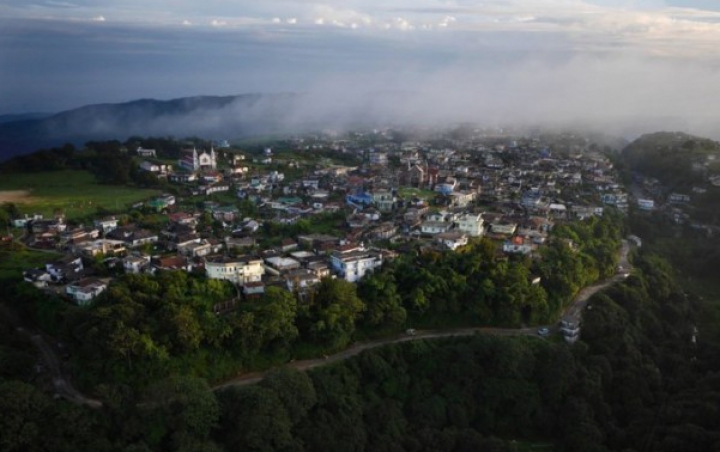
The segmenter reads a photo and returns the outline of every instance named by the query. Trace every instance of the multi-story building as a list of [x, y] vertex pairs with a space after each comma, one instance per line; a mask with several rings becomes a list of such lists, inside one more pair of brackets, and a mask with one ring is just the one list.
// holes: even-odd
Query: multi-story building
[[248, 256], [233, 257], [223, 256], [214, 256], [205, 258], [205, 266], [207, 277], [211, 279], [221, 279], [230, 281], [234, 283], [243, 285], [249, 282], [259, 282], [265, 273], [262, 259], [258, 257]]
[[331, 259], [331, 264], [338, 276], [350, 282], [355, 282], [361, 279], [368, 273], [381, 266], [383, 262], [381, 253], [368, 250], [360, 247], [347, 251], [337, 251], [332, 254]]
[[469, 214], [464, 214], [457, 219], [456, 221], [458, 229], [466, 234], [471, 237], [481, 237], [484, 233], [484, 221], [481, 214], [471, 214], [467, 213]]

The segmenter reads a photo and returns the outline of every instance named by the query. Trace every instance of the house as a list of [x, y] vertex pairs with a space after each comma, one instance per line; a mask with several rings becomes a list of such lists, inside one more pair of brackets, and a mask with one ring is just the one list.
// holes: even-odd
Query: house
[[396, 198], [390, 190], [375, 190], [372, 194], [374, 204], [380, 212], [392, 212], [395, 206], [396, 202]]
[[278, 275], [284, 273], [294, 270], [299, 269], [301, 266], [300, 262], [292, 258], [283, 257], [279, 256], [275, 256], [264, 259], [266, 263], [270, 268], [266, 267], [266, 270], [271, 273]]
[[375, 227], [369, 232], [369, 236], [374, 239], [381, 240], [385, 239], [389, 239], [396, 235], [397, 231], [397, 228], [394, 223], [390, 222], [385, 222]]
[[183, 256], [176, 255], [174, 256], [156, 257], [152, 258], [151, 263], [154, 269], [155, 270], [159, 270], [172, 271], [181, 270], [189, 272], [193, 269], [193, 265], [189, 263], [187, 258]]
[[437, 234], [435, 237], [435, 240], [446, 248], [454, 251], [455, 250], [460, 247], [468, 244], [468, 235], [464, 232], [456, 230]]
[[47, 263], [45, 267], [46, 271], [50, 274], [52, 280], [56, 282], [69, 281], [76, 280], [80, 278], [84, 269], [83, 263], [81, 258], [76, 258], [68, 257], [64, 259], [51, 263]]
[[204, 239], [198, 239], [182, 244], [178, 244], [177, 249], [180, 254], [185, 255], [191, 257], [200, 257], [205, 256], [217, 251], [211, 244], [208, 240]]
[[425, 235], [433, 235], [448, 232], [452, 228], [453, 224], [449, 222], [439, 221], [426, 221], [421, 224], [420, 229], [421, 233]]
[[213, 219], [220, 221], [228, 222], [232, 222], [236, 220], [239, 215], [239, 211], [238, 208], [232, 205], [227, 206], [219, 206], [211, 208], [211, 214]]
[[225, 244], [228, 249], [232, 249], [253, 248], [256, 244], [256, 240], [251, 237], [225, 237]]
[[205, 268], [208, 279], [221, 279], [226, 280], [243, 285], [250, 282], [259, 282], [266, 271], [261, 258], [246, 255], [237, 257], [219, 256], [211, 256], [205, 257]]
[[319, 284], [321, 279], [316, 272], [308, 269], [298, 269], [290, 271], [286, 274], [285, 279], [286, 285], [289, 291], [291, 292], [304, 290], [317, 284]]
[[47, 271], [40, 269], [31, 269], [23, 273], [23, 277], [24, 281], [31, 283], [38, 288], [42, 288], [47, 287], [49, 283], [53, 282], [51, 275]]
[[94, 226], [100, 230], [104, 234], [117, 228], [118, 226], [118, 220], [114, 217], [109, 217], [104, 219], [94, 221]]
[[484, 221], [481, 214], [473, 214], [467, 213], [460, 216], [456, 221], [457, 226], [458, 230], [465, 233], [471, 237], [481, 237], [484, 233]]
[[677, 193], [671, 193], [669, 196], [668, 201], [669, 203], [680, 204], [689, 203], [690, 201], [690, 196], [685, 194]]
[[490, 227], [490, 231], [494, 234], [511, 235], [515, 233], [517, 229], [517, 224], [513, 223], [505, 222], [493, 222]]
[[476, 194], [473, 192], [458, 191], [460, 192], [454, 192], [449, 194], [448, 197], [450, 201], [450, 205], [463, 208], [466, 207], [475, 200]]
[[289, 238], [285, 238], [287, 239], [283, 239], [281, 243], [280, 248], [283, 252], [289, 252], [297, 249], [299, 247], [298, 246], [297, 242]]
[[331, 265], [338, 276], [350, 282], [355, 282], [361, 279], [368, 273], [381, 266], [383, 262], [381, 253], [366, 250], [362, 247], [349, 251], [335, 251], [331, 257]]
[[83, 306], [89, 305], [94, 298], [95, 298], [107, 288], [107, 284], [104, 282], [96, 278], [86, 278], [66, 286], [66, 294], [75, 300], [78, 305]]
[[90, 257], [93, 257], [99, 255], [111, 255], [118, 256], [124, 254], [126, 251], [125, 242], [123, 241], [106, 239], [99, 239], [93, 241], [83, 242], [73, 246], [73, 251], [80, 254]]
[[321, 279], [325, 277], [330, 277], [331, 273], [330, 267], [325, 257], [321, 256], [317, 256], [314, 258], [309, 259], [304, 263], [304, 267], [313, 272]]
[[136, 274], [141, 272], [148, 267], [151, 261], [151, 257], [144, 255], [133, 255], [125, 257], [122, 261], [124, 269], [126, 273], [131, 273]]
[[135, 247], [150, 243], [154, 243], [158, 241], [158, 235], [148, 230], [136, 228], [132, 226], [128, 226], [124, 227], [120, 227], [107, 233], [105, 238], [123, 241], [128, 247]]
[[190, 172], [182, 172], [180, 173], [176, 172], [169, 176], [170, 181], [181, 183], [188, 183], [198, 181], [197, 174]]
[[250, 297], [257, 297], [265, 292], [265, 284], [260, 281], [253, 281], [243, 284], [243, 295]]
[[225, 184], [215, 184], [210, 186], [204, 187], [203, 191], [204, 191], [205, 195], [210, 195], [214, 193], [224, 192], [229, 191], [230, 187], [229, 185]]
[[157, 158], [156, 151], [155, 149], [145, 149], [139, 146], [136, 150], [138, 156], [145, 158]]
[[527, 254], [531, 253], [533, 249], [533, 245], [531, 240], [520, 236], [516, 236], [509, 240], [505, 241], [503, 244], [503, 252], [509, 254]]

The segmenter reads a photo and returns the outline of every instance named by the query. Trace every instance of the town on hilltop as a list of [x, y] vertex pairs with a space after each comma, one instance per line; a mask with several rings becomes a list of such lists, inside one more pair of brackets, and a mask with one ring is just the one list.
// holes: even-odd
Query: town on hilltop
[[[125, 149], [146, 177], [157, 178], [167, 192], [123, 211], [96, 217], [91, 224], [67, 221], [61, 213], [52, 218], [29, 215], [13, 219], [13, 225], [26, 231], [22, 239], [29, 247], [62, 251], [63, 258], [24, 272], [24, 279], [38, 287], [63, 294], [81, 305], [88, 305], [108, 287], [113, 275], [177, 269], [235, 283], [244, 298], [263, 293], [267, 286], [280, 286], [300, 294], [330, 275], [354, 283], [408, 249], [459, 251], [482, 236], [494, 241], [498, 258], [519, 255], [537, 257], [555, 224], [602, 215], [609, 206], [625, 212], [629, 200], [608, 157], [587, 139], [569, 134], [517, 138], [501, 131], [472, 130], [460, 136], [439, 132], [423, 140], [399, 140], [392, 129], [342, 134], [326, 133], [285, 140], [281, 151], [266, 147], [253, 154], [230, 146], [226, 141], [183, 149], [175, 161], [150, 148]], [[109, 272], [97, 272], [99, 260]]]

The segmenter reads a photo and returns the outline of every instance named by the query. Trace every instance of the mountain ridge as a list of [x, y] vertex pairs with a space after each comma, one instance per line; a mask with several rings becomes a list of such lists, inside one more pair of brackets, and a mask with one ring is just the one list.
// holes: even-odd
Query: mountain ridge
[[[173, 136], [178, 135], [186, 136], [195, 135], [222, 138], [243, 136], [252, 133], [264, 133], [286, 119], [282, 113], [290, 110], [302, 95], [293, 93], [265, 94], [250, 93], [230, 96], [196, 96], [162, 100], [146, 98], [119, 103], [107, 103], [91, 104], [45, 116], [25, 118], [21, 115], [3, 115], [11, 120], [0, 122], [0, 160], [5, 160], [13, 156], [25, 154], [44, 147], [60, 146], [65, 143], [82, 144], [87, 141], [115, 139], [122, 140], [134, 135]], [[12, 116], [19, 116], [20, 120], [12, 120]]]

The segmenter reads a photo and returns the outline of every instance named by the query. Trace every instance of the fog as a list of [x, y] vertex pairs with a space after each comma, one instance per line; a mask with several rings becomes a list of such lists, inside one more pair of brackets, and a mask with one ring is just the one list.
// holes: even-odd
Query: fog
[[720, 61], [714, 38], [720, 36], [716, 22], [673, 21], [643, 18], [617, 19], [611, 14], [591, 23], [592, 33], [578, 28], [575, 18], [550, 17], [473, 27], [471, 23], [448, 21], [444, 30], [377, 30], [288, 24], [237, 27], [231, 29], [146, 25], [25, 20], [0, 22], [0, 113], [68, 110], [90, 104], [127, 102], [144, 97], [163, 100], [205, 95], [217, 97], [259, 92], [267, 95], [217, 101], [192, 99], [168, 104], [132, 103], [121, 107], [101, 106], [64, 114], [23, 129], [0, 126], [0, 142], [19, 148], [29, 135], [38, 143], [145, 135], [199, 136], [229, 139], [262, 133], [391, 125], [447, 125], [468, 121], [482, 125], [587, 128], [629, 138], [659, 130], [678, 130], [719, 139]]
[[582, 128], [606, 132], [627, 138], [633, 138], [643, 133], [661, 130], [682, 131], [720, 139], [720, 88], [717, 69], [684, 61], [644, 58], [576, 57], [560, 63], [532, 61], [494, 67], [451, 66], [429, 73], [365, 74], [345, 77], [323, 76], [300, 96], [267, 96], [252, 103], [236, 102], [222, 109], [198, 111], [181, 121], [177, 117], [157, 119], [156, 127], [166, 130], [192, 130], [231, 134], [234, 126], [239, 122], [245, 125], [244, 132], [253, 126], [267, 126], [278, 131], [294, 131], [319, 128], [342, 129], [365, 125], [451, 125], [460, 122], [471, 122], [484, 125]]

